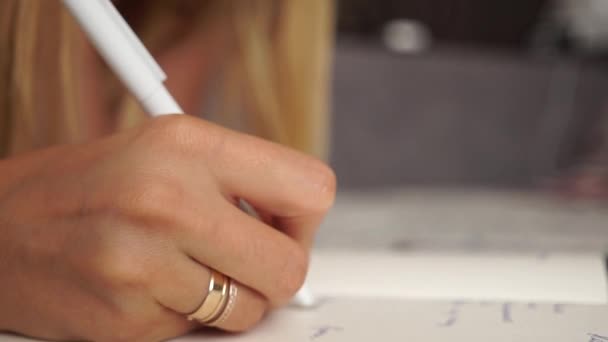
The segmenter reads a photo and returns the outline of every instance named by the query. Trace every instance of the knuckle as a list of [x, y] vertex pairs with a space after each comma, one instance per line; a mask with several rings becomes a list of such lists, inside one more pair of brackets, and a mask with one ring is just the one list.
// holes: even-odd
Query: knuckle
[[196, 133], [196, 125], [193, 121], [194, 119], [186, 115], [168, 115], [163, 117], [153, 119], [148, 122], [138, 131], [133, 140], [133, 144], [142, 148], [151, 154], [171, 157], [178, 156], [193, 149], [198, 146], [197, 137], [201, 135]]
[[169, 177], [151, 176], [142, 175], [137, 177], [138, 179], [125, 187], [118, 195], [117, 205], [129, 216], [132, 215], [144, 217], [155, 217], [169, 215], [172, 213], [172, 208], [180, 207], [184, 200], [185, 194], [185, 190], [179, 182], [171, 180]]
[[186, 115], [170, 115], [151, 120], [145, 128], [142, 136], [147, 137], [156, 142], [174, 142], [178, 143], [185, 138], [191, 138], [193, 135], [193, 126], [192, 119]]
[[105, 287], [117, 291], [141, 290], [146, 288], [149, 282], [147, 280], [149, 272], [149, 268], [144, 259], [138, 256], [141, 254], [136, 253], [134, 248], [127, 248], [128, 246], [109, 247], [95, 255], [91, 270], [95, 273], [95, 277], [98, 282]]
[[193, 126], [192, 119], [187, 116], [183, 115], [177, 115], [173, 116], [170, 116], [158, 122], [164, 126], [161, 129], [162, 134], [169, 139], [178, 143], [187, 141], [195, 136], [193, 133]]
[[188, 115], [169, 115], [162, 117], [153, 119], [139, 132], [139, 140], [143, 140], [141, 145], [157, 153], [162, 153], [186, 157], [193, 157], [200, 158], [203, 156], [210, 157], [220, 154], [227, 138], [226, 130]]

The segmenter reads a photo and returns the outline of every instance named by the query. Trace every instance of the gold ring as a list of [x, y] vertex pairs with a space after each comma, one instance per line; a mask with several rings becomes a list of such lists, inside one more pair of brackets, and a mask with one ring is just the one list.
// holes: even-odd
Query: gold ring
[[206, 323], [211, 326], [216, 326], [216, 327], [220, 325], [229, 317], [233, 310], [235, 306], [236, 300], [238, 293], [238, 288], [232, 279], [230, 280], [229, 289], [228, 299], [226, 304], [223, 310], [219, 316], [214, 320]]
[[228, 298], [228, 291], [230, 283], [230, 278], [214, 270], [211, 270], [208, 292], [199, 308], [187, 316], [189, 320], [196, 320], [203, 324], [216, 320], [220, 316], [223, 311]]

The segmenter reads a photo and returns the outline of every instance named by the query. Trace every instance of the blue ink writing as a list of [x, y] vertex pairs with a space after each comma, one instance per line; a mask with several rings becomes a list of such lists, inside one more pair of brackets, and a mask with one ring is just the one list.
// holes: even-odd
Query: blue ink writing
[[451, 309], [447, 312], [447, 316], [446, 320], [443, 321], [438, 324], [438, 326], [443, 327], [450, 327], [456, 324], [457, 321], [459, 316], [461, 307], [464, 306], [464, 302], [454, 302], [452, 305]]
[[595, 334], [589, 334], [590, 339], [589, 342], [608, 342], [608, 337], [602, 336]]
[[322, 326], [317, 328], [316, 328], [311, 336], [310, 335], [310, 340], [316, 340], [332, 332], [342, 332], [344, 329], [342, 327], [332, 326]]
[[504, 323], [511, 323], [513, 322], [512, 315], [512, 304], [510, 303], [504, 303], [502, 307], [502, 319]]

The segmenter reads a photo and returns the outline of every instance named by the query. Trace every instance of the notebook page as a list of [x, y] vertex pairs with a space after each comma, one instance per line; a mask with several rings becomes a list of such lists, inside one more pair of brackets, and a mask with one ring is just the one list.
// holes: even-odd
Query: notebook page
[[577, 253], [533, 253], [475, 252], [441, 253], [420, 252], [404, 253], [385, 251], [352, 251], [323, 250], [313, 254], [309, 280], [313, 292], [333, 297], [351, 296], [450, 300], [472, 300], [565, 303], [584, 304], [608, 304], [608, 289], [604, 256], [598, 253], [581, 254]]
[[527, 303], [522, 304], [478, 302], [438, 302], [364, 298], [332, 298], [315, 310], [311, 311], [286, 310], [274, 314], [255, 330], [247, 334], [235, 335], [201, 333], [175, 340], [181, 342], [221, 342], [298, 342], [313, 341], [334, 342], [405, 341], [428, 342], [463, 341], [472, 342], [536, 342], [540, 341], [563, 342], [608, 342], [608, 306], [585, 306]]

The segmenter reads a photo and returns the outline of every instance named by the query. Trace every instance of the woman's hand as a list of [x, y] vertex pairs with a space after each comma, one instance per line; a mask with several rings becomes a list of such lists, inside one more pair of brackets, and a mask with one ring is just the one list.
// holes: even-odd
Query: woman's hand
[[[267, 309], [285, 304], [300, 287], [306, 275], [309, 253], [315, 231], [335, 198], [335, 178], [331, 170], [319, 161], [271, 143], [224, 129], [181, 114], [153, 120], [140, 128], [81, 146], [61, 146], [0, 162], [0, 329], [50, 339], [113, 341], [143, 341], [160, 340], [183, 334], [196, 327], [185, 316], [199, 307], [206, 293], [212, 268], [234, 279], [239, 289], [236, 307], [220, 328], [231, 331], [243, 331], [257, 323]], [[261, 212], [267, 223], [258, 221], [237, 209], [237, 199], [245, 199]]]

